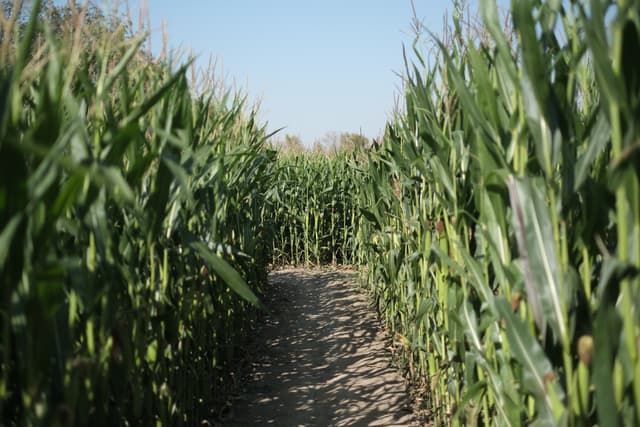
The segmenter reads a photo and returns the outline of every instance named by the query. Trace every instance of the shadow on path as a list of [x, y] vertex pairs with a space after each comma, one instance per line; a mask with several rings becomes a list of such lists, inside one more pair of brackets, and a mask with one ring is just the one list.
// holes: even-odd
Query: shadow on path
[[389, 354], [375, 314], [366, 302], [366, 298], [355, 289], [355, 274], [339, 271], [284, 270], [270, 274], [270, 281], [275, 299], [270, 306], [273, 312], [257, 332], [259, 356], [244, 394], [236, 400], [230, 419], [223, 425], [236, 426], [294, 426], [305, 425], [334, 426], [359, 425], [368, 426], [415, 425], [404, 383], [399, 375], [389, 364]]

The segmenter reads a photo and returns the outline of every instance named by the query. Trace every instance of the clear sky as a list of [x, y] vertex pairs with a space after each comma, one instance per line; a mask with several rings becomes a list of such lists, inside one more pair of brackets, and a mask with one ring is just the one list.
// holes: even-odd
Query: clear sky
[[[413, 38], [411, 30], [412, 9], [410, 0], [333, 0], [313, 1], [285, 0], [149, 0], [148, 4], [153, 34], [153, 49], [157, 52], [161, 43], [160, 29], [162, 20], [166, 22], [170, 47], [192, 49], [200, 57], [200, 63], [208, 63], [210, 56], [215, 59], [228, 84], [235, 84], [248, 94], [250, 100], [261, 99], [261, 120], [268, 121], [270, 130], [286, 126], [282, 132], [299, 136], [307, 146], [330, 132], [361, 132], [369, 138], [380, 135], [394, 107], [394, 101], [402, 82], [397, 74], [403, 71], [402, 44], [410, 48]], [[431, 31], [441, 32], [445, 10], [452, 11], [452, 1], [415, 0], [417, 15]], [[130, 0], [130, 4], [134, 9], [140, 0]]]

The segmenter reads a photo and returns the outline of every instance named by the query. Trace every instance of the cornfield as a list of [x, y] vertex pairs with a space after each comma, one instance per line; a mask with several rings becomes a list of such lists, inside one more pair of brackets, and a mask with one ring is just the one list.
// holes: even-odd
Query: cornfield
[[40, 2], [35, 1], [28, 21], [20, 28], [16, 19], [3, 19], [0, 79], [2, 106], [0, 110], [0, 314], [0, 425], [117, 425], [194, 424], [211, 417], [211, 409], [225, 405], [219, 401], [234, 384], [228, 372], [238, 357], [237, 349], [249, 332], [269, 259], [265, 225], [260, 221], [275, 152], [264, 149], [268, 137], [240, 96], [228, 91], [196, 95], [187, 82], [186, 67], [151, 59], [141, 47], [145, 36], [131, 35], [123, 23], [82, 25], [83, 11], [74, 9], [70, 25], [53, 29], [38, 18]]
[[437, 424], [466, 425], [640, 425], [640, 278], [640, 192], [638, 177], [638, 121], [640, 117], [640, 68], [636, 57], [640, 51], [640, 3], [629, 1], [574, 2], [519, 0], [511, 2], [509, 31], [505, 31], [495, 1], [481, 0], [482, 32], [468, 31], [459, 2], [447, 43], [437, 41], [438, 58], [430, 68], [417, 46], [413, 63], [407, 65], [405, 111], [389, 123], [384, 143], [369, 153], [367, 182], [360, 195], [363, 217], [360, 226], [368, 282], [379, 308], [395, 334], [408, 373], [427, 388], [426, 402]]
[[55, 27], [39, 16], [40, 1], [34, 1], [30, 18], [21, 23], [14, 14], [3, 17], [0, 38], [0, 425], [192, 425], [211, 418], [237, 384], [232, 373], [262, 306], [260, 299], [270, 266], [344, 264], [358, 266], [364, 283], [394, 338], [399, 364], [421, 388], [435, 425], [640, 425], [640, 130], [640, 2], [627, 0], [559, 1], [513, 0], [508, 14], [499, 13], [495, 0], [479, 1], [482, 22], [472, 26], [466, 19], [462, 2], [455, 2], [452, 22], [443, 42], [435, 38], [436, 55], [426, 56], [418, 36], [404, 76], [404, 107], [388, 122], [383, 140], [367, 148], [326, 155], [282, 153], [269, 147], [267, 130], [240, 94], [220, 88], [196, 91], [186, 75], [190, 66], [152, 57], [144, 48], [145, 34], [135, 34], [121, 21], [96, 20], [83, 24], [85, 11], [71, 7], [66, 25]]
[[338, 151], [330, 157], [324, 154], [279, 152], [273, 184], [267, 195], [269, 207], [264, 210], [272, 215], [267, 222], [272, 225], [272, 262], [273, 266], [286, 265], [318, 265], [330, 264], [355, 265], [357, 261], [357, 224], [360, 213], [357, 196], [362, 174], [359, 164], [362, 153]]

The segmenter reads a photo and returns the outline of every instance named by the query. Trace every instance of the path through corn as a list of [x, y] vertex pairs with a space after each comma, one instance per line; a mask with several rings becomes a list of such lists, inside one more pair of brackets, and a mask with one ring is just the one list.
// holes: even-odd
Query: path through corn
[[401, 426], [416, 425], [403, 379], [390, 365], [388, 341], [380, 327], [374, 311], [355, 286], [355, 273], [330, 270], [286, 270], [272, 273], [270, 277], [272, 313], [256, 333], [257, 341], [255, 351], [259, 354], [252, 369], [251, 378], [244, 393], [236, 400], [228, 425], [297, 426], [301, 425], [344, 426], [348, 425]]

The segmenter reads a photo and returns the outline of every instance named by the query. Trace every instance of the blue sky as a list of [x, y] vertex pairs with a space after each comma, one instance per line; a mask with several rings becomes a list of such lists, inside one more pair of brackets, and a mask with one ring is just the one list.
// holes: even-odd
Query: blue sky
[[[412, 9], [410, 0], [326, 0], [313, 2], [289, 0], [149, 0], [149, 10], [153, 35], [153, 48], [156, 52], [160, 47], [162, 19], [166, 22], [170, 47], [194, 50], [203, 65], [213, 56], [228, 85], [234, 84], [244, 90], [251, 100], [261, 99], [260, 115], [263, 121], [268, 121], [270, 130], [286, 126], [282, 132], [299, 136], [308, 146], [330, 132], [361, 132], [369, 138], [380, 135], [394, 107], [394, 98], [399, 92], [402, 80], [396, 75], [403, 70], [402, 45], [410, 46], [413, 39], [411, 31]], [[452, 11], [452, 1], [415, 0], [418, 16], [431, 31], [441, 32], [445, 10]], [[134, 0], [129, 2], [134, 9], [139, 1]]]

